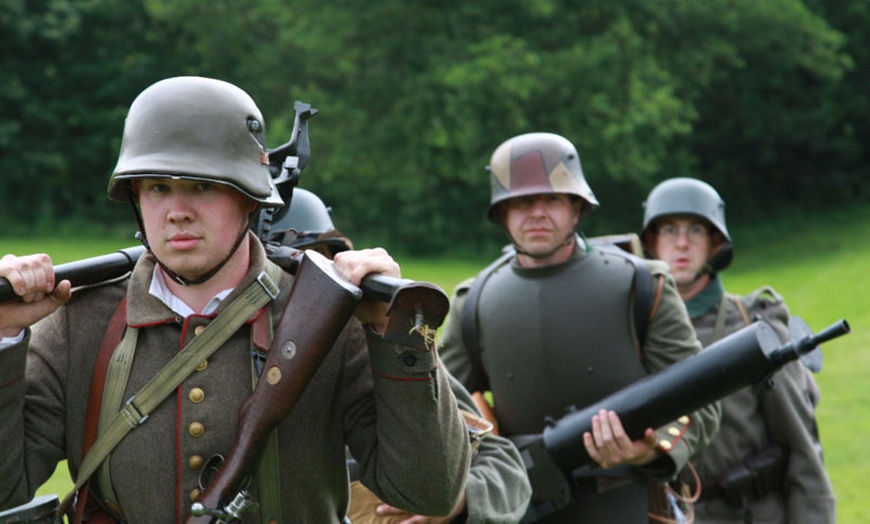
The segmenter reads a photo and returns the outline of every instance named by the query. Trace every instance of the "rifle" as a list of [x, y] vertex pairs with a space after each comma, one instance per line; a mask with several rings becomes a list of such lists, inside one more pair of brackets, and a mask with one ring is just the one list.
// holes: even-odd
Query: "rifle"
[[[70, 280], [73, 288], [98, 284], [121, 277], [132, 271], [138, 259], [145, 251], [144, 246], [133, 246], [111, 253], [53, 266], [57, 281]], [[389, 303], [400, 289], [422, 283], [406, 279], [398, 279], [377, 274], [373, 274], [366, 277], [360, 285], [364, 296]], [[264, 245], [268, 258], [289, 273], [296, 274], [305, 252], [298, 249], [270, 242]], [[0, 278], [0, 304], [19, 298], [6, 278]]]
[[571, 491], [568, 479], [576, 469], [593, 463], [583, 444], [583, 434], [592, 430], [591, 418], [603, 409], [612, 410], [618, 414], [627, 435], [633, 440], [641, 438], [646, 428], [659, 427], [729, 395], [743, 387], [752, 385], [759, 387], [769, 386], [774, 373], [791, 361], [799, 359], [814, 372], [821, 369], [820, 344], [848, 333], [851, 327], [843, 319], [814, 335], [805, 322], [794, 315], [789, 320], [790, 342], [782, 344], [772, 327], [766, 321], [760, 320], [720, 340], [694, 355], [633, 383], [592, 405], [579, 410], [571, 407], [568, 414], [555, 421], [549, 421], [541, 434], [523, 435], [512, 437], [524, 458], [534, 490], [533, 499], [526, 517], [535, 520], [567, 506], [570, 502]]

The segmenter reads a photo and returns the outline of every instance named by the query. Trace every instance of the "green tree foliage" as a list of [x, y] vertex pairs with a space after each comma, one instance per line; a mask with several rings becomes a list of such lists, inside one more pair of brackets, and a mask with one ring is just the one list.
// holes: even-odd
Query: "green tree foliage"
[[706, 2], [622, 0], [512, 0], [465, 2], [382, 0], [292, 0], [49, 1], [37, 8], [22, 0], [11, 0], [0, 7], [0, 64], [8, 80], [0, 84], [0, 106], [7, 117], [0, 124], [0, 191], [5, 195], [28, 194], [0, 210], [4, 230], [21, 221], [49, 224], [74, 218], [95, 220], [118, 214], [117, 207], [102, 205], [104, 181], [115, 161], [124, 112], [137, 92], [158, 78], [186, 73], [230, 80], [250, 92], [266, 115], [271, 147], [285, 142], [292, 125], [294, 99], [304, 100], [320, 110], [311, 124], [312, 160], [301, 181], [334, 207], [336, 225], [362, 245], [380, 243], [410, 254], [491, 254], [506, 239], [485, 217], [489, 199], [489, 179], [485, 167], [492, 149], [511, 135], [533, 131], [560, 132], [578, 145], [586, 175], [603, 205], [584, 228], [591, 234], [638, 229], [641, 200], [655, 183], [670, 176], [699, 176], [717, 185], [728, 200], [731, 215], [739, 219], [781, 202], [821, 206], [845, 197], [844, 183], [858, 185], [867, 164], [862, 145], [867, 133], [867, 101], [862, 82], [868, 9], [865, 2], [832, 3], [815, 0], [710, 0]]
[[0, 114], [4, 115], [0, 129], [0, 188], [0, 227], [7, 233], [29, 233], [35, 231], [61, 231], [70, 220], [77, 226], [87, 224], [98, 230], [118, 214], [118, 206], [108, 206], [103, 192], [116, 157], [126, 110], [138, 91], [165, 73], [159, 30], [149, 19], [140, 2], [115, 2], [111, 0], [54, 0], [43, 2], [11, 1], [0, 4], [0, 65], [4, 78], [0, 85]]

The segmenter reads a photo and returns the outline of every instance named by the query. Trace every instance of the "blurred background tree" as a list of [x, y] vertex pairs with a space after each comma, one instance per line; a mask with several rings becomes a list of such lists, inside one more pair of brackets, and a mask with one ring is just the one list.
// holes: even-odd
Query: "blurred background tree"
[[115, 162], [127, 107], [141, 90], [161, 78], [179, 75], [211, 76], [231, 81], [251, 93], [265, 114], [271, 148], [285, 142], [292, 126], [293, 100], [309, 101], [320, 113], [311, 123], [312, 158], [301, 185], [317, 192], [334, 208], [335, 223], [361, 245], [382, 244], [403, 254], [490, 257], [505, 239], [485, 218], [490, 184], [485, 168], [491, 151], [510, 135], [551, 130], [577, 143], [586, 175], [602, 205], [583, 228], [589, 235], [638, 230], [642, 198], [657, 181], [674, 176], [698, 176], [716, 185], [729, 203], [729, 221], [756, 220], [789, 210], [822, 210], [851, 201], [867, 201], [868, 152], [867, 37], [870, 19], [869, 1], [777, 0], [642, 1], [638, 0], [439, 1], [195, 0], [114, 2], [110, 0], [9, 0], [0, 4], [0, 171], [0, 234], [25, 235], [82, 230], [102, 234], [132, 234], [129, 210], [107, 201], [103, 189]]

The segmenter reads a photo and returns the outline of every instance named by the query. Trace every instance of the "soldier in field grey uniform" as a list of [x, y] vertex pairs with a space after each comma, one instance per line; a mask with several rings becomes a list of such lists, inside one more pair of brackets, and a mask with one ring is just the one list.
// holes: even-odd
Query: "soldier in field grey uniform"
[[[719, 435], [693, 459], [702, 481], [702, 499], [696, 506], [696, 523], [830, 523], [835, 521], [835, 501], [830, 481], [823, 465], [814, 412], [818, 392], [813, 377], [799, 361], [793, 361], [773, 376], [774, 388], [760, 391], [748, 386], [721, 401], [723, 413]], [[767, 286], [743, 297], [725, 292], [719, 273], [729, 265], [732, 257], [731, 239], [726, 226], [723, 201], [715, 190], [705, 182], [689, 178], [674, 178], [662, 182], [651, 191], [645, 203], [642, 238], [645, 248], [651, 255], [668, 263], [701, 342], [706, 346], [747, 325], [758, 317], [768, 321], [784, 342], [788, 340], [788, 310], [781, 296]]]
[[[271, 333], [280, 320], [295, 277], [268, 260], [262, 243], [248, 228], [257, 209], [283, 205], [269, 171], [263, 116], [252, 99], [241, 89], [224, 81], [197, 77], [177, 77], [159, 81], [138, 95], [128, 112], [118, 163], [109, 183], [109, 198], [129, 202], [147, 248], [128, 277], [86, 289], [72, 290], [69, 280], [57, 282], [47, 255], [0, 258], [0, 276], [8, 278], [23, 301], [0, 304], [0, 498], [0, 510], [26, 502], [65, 458], [77, 483], [85, 460], [86, 441], [89, 409], [96, 397], [112, 420], [122, 419], [130, 428], [89, 482], [86, 512], [100, 512], [107, 521], [159, 524], [185, 521], [202, 497], [211, 460], [229, 456], [237, 432], [240, 406], [251, 395]], [[275, 428], [249, 488], [260, 508], [242, 516], [241, 522], [344, 522], [350, 495], [345, 453], [348, 447], [360, 460], [362, 481], [387, 502], [422, 514], [447, 515], [463, 494], [471, 453], [468, 437], [448, 381], [432, 346], [410, 338], [397, 343], [384, 334], [387, 304], [362, 299], [290, 412]], [[202, 359], [189, 359], [177, 381], [145, 417], [134, 414], [141, 405], [126, 401], [193, 345], [206, 344], [227, 319], [239, 319], [222, 332], [229, 336]], [[338, 253], [333, 269], [356, 285], [370, 272], [399, 278], [399, 267], [382, 248]], [[108, 345], [110, 359], [105, 388], [91, 388], [101, 343], [113, 317], [124, 334], [122, 342]], [[302, 329], [317, 329], [321, 319], [312, 317]], [[271, 385], [283, 377], [266, 372]]]
[[[650, 263], [649, 293], [658, 297], [653, 308], [643, 314], [651, 317], [644, 342], [640, 342], [634, 328], [633, 303], [635, 268], [627, 253], [593, 247], [576, 233], [581, 219], [599, 205], [584, 177], [576, 148], [566, 138], [548, 133], [531, 133], [510, 138], [496, 149], [490, 161], [492, 196], [488, 218], [506, 229], [516, 251], [484, 279], [477, 304], [479, 339], [468, 343], [463, 336], [462, 318], [473, 280], [457, 287], [438, 350], [446, 366], [471, 391], [491, 391], [500, 432], [509, 437], [543, 431], [546, 417], [560, 417], [569, 406], [584, 407], [645, 376], [701, 350], [685, 310], [664, 264]], [[648, 479], [668, 479], [683, 467], [691, 454], [714, 434], [718, 425], [718, 404], [713, 404], [659, 429], [648, 428], [641, 438], [629, 440], [616, 413], [603, 410], [593, 418], [593, 430], [577, 440], [601, 467], [581, 467], [571, 477], [573, 504], [551, 512], [540, 487], [533, 484], [533, 500], [528, 518], [548, 522], [599, 522], [646, 523], [648, 518]], [[480, 352], [469, 346], [479, 341]]]

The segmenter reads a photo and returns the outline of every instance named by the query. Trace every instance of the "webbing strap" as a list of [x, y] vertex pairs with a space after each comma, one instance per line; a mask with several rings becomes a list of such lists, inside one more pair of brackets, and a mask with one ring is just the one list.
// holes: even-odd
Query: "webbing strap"
[[74, 489], [65, 497], [58, 511], [58, 515], [63, 515], [73, 501], [75, 493], [94, 474], [98, 467], [126, 434], [146, 421], [151, 411], [175, 390], [179, 384], [210, 356], [257, 311], [279, 295], [280, 290], [274, 279], [264, 270], [255, 282], [246, 289], [212, 322], [137, 393], [128, 399], [119, 412], [103, 427], [102, 420], [100, 434], [81, 464]]
[[[139, 330], [128, 326], [121, 341], [117, 346], [113, 354], [107, 371], [100, 412], [98, 436], [105, 432], [122, 401], [128, 380], [137, 343]], [[109, 466], [110, 458], [108, 454], [101, 463], [96, 473], [97, 484], [101, 489], [103, 496], [117, 503], [118, 499], [111, 482]]]
[[[259, 510], [262, 523], [280, 522], [281, 514], [280, 464], [278, 440], [278, 430], [277, 426], [271, 430], [258, 465], [256, 473], [259, 496]], [[271, 311], [266, 310], [252, 328], [252, 340], [260, 339], [259, 343], [264, 343], [267, 351], [271, 345], [273, 335]], [[254, 390], [261, 376], [262, 370], [257, 358], [253, 358], [251, 366], [252, 387]], [[253, 348], [255, 352], [259, 348]]]
[[257, 471], [257, 478], [259, 497], [259, 506], [262, 522], [280, 522], [281, 512], [280, 469], [278, 439], [278, 431], [277, 427], [270, 431]]

